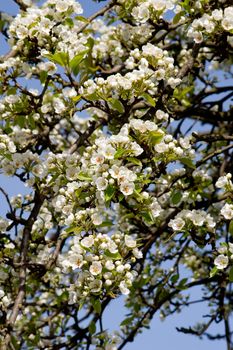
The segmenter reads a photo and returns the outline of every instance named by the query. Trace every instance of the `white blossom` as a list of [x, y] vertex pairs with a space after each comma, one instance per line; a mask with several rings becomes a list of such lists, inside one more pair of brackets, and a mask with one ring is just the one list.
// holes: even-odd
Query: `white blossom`
[[228, 257], [222, 254], [218, 256], [217, 256], [214, 261], [214, 263], [218, 270], [219, 268], [220, 270], [226, 268], [228, 265], [228, 261], [229, 261]]

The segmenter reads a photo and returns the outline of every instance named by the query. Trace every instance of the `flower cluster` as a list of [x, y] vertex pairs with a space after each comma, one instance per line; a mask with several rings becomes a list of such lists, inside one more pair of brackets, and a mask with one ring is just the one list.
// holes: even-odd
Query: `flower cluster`
[[117, 293], [128, 294], [133, 280], [136, 275], [136, 271], [132, 270], [130, 263], [130, 255], [139, 258], [143, 256], [138, 249], [136, 240], [129, 235], [125, 235], [119, 232], [115, 232], [111, 237], [105, 234], [89, 235], [83, 238], [79, 237], [75, 237], [68, 252], [60, 255], [59, 263], [62, 268], [63, 272], [68, 272], [71, 268], [74, 272], [77, 268], [79, 270], [78, 277], [74, 285], [70, 286], [70, 302], [77, 302], [77, 297], [86, 297], [91, 294], [102, 294]]
[[230, 204], [226, 203], [221, 210], [221, 215], [227, 220], [231, 220], [233, 217], [233, 204]]
[[193, 209], [195, 210], [183, 210], [178, 213], [174, 219], [170, 220], [169, 224], [167, 225], [170, 227], [175, 231], [180, 231], [185, 230], [189, 228], [191, 223], [192, 226], [201, 227], [205, 226], [208, 230], [212, 231], [216, 224], [212, 216], [204, 211], [205, 210], [197, 210]]
[[233, 244], [229, 242], [230, 243], [222, 243], [220, 248], [218, 250], [219, 255], [214, 259], [214, 264], [218, 270], [222, 270], [228, 267], [230, 260], [232, 260], [233, 258]]
[[222, 189], [227, 192], [229, 191], [230, 193], [233, 189], [233, 184], [231, 180], [232, 176], [232, 175], [233, 174], [229, 173], [225, 175], [220, 177], [219, 178], [216, 183], [215, 186], [220, 189]]
[[196, 43], [201, 43], [204, 39], [203, 34], [209, 36], [214, 33], [214, 31], [220, 27], [222, 29], [226, 31], [231, 33], [233, 29], [233, 7], [231, 6], [226, 8], [225, 7], [224, 11], [221, 9], [216, 9], [210, 14], [205, 14], [200, 18], [196, 19], [193, 21], [191, 26], [188, 31], [187, 35], [192, 38], [193, 38]]
[[155, 1], [151, 0], [148, 0], [144, 1], [140, 1], [138, 5], [134, 7], [132, 11], [132, 15], [135, 19], [136, 21], [140, 23], [144, 23], [150, 19], [151, 19], [155, 21], [167, 11], [173, 9], [175, 1], [173, 0], [161, 0]]
[[[17, 50], [21, 50], [25, 53], [33, 47], [33, 40], [36, 36], [38, 45], [42, 48], [48, 49], [58, 43], [57, 33], [60, 31], [60, 35], [64, 35], [64, 20], [74, 12], [78, 14], [82, 14], [82, 9], [80, 4], [74, 0], [69, 0], [65, 2], [61, 0], [47, 0], [40, 9], [35, 7], [29, 7], [26, 12], [19, 14], [11, 24], [9, 30], [11, 36], [10, 43], [15, 46]], [[69, 28], [68, 24], [65, 24], [66, 28], [66, 33], [69, 33], [68, 28]]]
[[91, 95], [93, 100], [93, 94], [104, 100], [107, 100], [111, 98], [121, 98], [126, 101], [128, 100], [132, 103], [133, 99], [141, 97], [143, 93], [147, 92], [151, 95], [155, 95], [157, 92], [157, 87], [160, 80], [163, 80], [174, 89], [182, 81], [178, 78], [175, 78], [178, 69], [174, 67], [174, 59], [168, 55], [168, 52], [152, 44], [148, 44], [143, 46], [141, 51], [137, 49], [131, 51], [130, 56], [125, 63], [126, 67], [131, 71], [123, 75], [119, 73], [109, 76], [106, 80], [102, 78], [97, 78], [94, 80], [87, 80], [84, 84], [84, 86], [80, 88], [79, 92], [88, 99], [88, 96]]

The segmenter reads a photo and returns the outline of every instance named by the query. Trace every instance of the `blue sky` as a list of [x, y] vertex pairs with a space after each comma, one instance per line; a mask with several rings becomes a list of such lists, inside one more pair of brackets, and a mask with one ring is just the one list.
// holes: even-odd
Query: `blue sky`
[[[217, 350], [224, 349], [225, 345], [223, 341], [217, 341], [213, 342], [202, 340], [192, 336], [179, 333], [176, 331], [176, 327], [189, 326], [193, 325], [199, 321], [207, 321], [201, 317], [208, 311], [202, 305], [194, 304], [193, 306], [185, 309], [182, 313], [171, 316], [163, 322], [160, 321], [157, 314], [153, 321], [152, 321], [150, 330], [144, 330], [143, 334], [140, 334], [133, 343], [125, 347], [126, 350], [141, 350], [143, 347], [147, 350], [161, 350], [159, 349], [168, 350], [172, 349], [175, 350], [197, 350], [207, 350], [205, 349]], [[104, 327], [112, 330], [116, 329], [123, 318], [125, 311], [123, 308], [122, 298], [118, 300], [114, 300], [106, 315], [104, 322]], [[5, 190], [9, 192], [10, 196], [27, 191], [19, 182], [19, 181], [6, 178], [0, 175], [0, 184]], [[91, 0], [81, 0], [80, 2], [84, 9], [84, 16], [88, 16], [96, 11], [96, 9], [104, 6], [105, 2], [98, 4], [95, 3]], [[2, 0], [0, 3], [0, 11], [5, 11], [12, 15], [16, 13], [18, 8], [15, 4], [13, 0]], [[1, 196], [0, 198], [1, 202], [0, 213], [2, 216], [7, 208]], [[7, 48], [1, 39], [0, 46], [0, 53], [2, 54]], [[198, 298], [200, 290], [197, 288], [193, 290], [193, 299]], [[219, 334], [222, 330], [222, 326], [218, 324], [211, 329], [216, 329]]]

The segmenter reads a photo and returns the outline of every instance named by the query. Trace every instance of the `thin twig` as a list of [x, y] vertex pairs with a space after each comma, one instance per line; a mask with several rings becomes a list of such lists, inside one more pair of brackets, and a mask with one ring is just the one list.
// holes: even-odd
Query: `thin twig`
[[87, 28], [90, 23], [96, 18], [103, 15], [108, 11], [116, 4], [116, 0], [112, 0], [104, 7], [91, 16], [87, 19], [87, 23], [85, 23], [81, 26], [77, 32], [77, 34], [80, 34], [83, 30]]

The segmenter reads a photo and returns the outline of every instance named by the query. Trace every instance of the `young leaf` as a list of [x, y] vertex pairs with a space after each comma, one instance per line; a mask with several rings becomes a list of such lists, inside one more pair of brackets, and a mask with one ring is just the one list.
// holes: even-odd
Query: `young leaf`
[[128, 317], [122, 321], [120, 325], [123, 326], [125, 326], [129, 324], [133, 321], [134, 317], [132, 316], [130, 317]]
[[232, 282], [233, 282], [233, 265], [230, 269], [229, 274], [229, 281]]
[[109, 184], [105, 191], [104, 194], [105, 192], [105, 200], [106, 202], [110, 201], [113, 197], [115, 193], [116, 188], [110, 185]]
[[82, 172], [81, 172], [77, 175], [77, 179], [81, 181], [90, 181], [93, 179], [90, 177], [86, 174]]
[[155, 103], [156, 104], [154, 99], [147, 93], [143, 93], [142, 96], [150, 106], [155, 107]]
[[92, 321], [89, 326], [88, 328], [90, 333], [90, 334], [94, 334], [96, 331], [96, 325], [94, 321]]
[[180, 159], [181, 163], [182, 163], [188, 167], [192, 169], [196, 169], [196, 167], [190, 158], [189, 158], [184, 157]]
[[125, 111], [125, 109], [123, 105], [119, 100], [114, 98], [110, 98], [109, 100], [108, 98], [108, 102], [110, 106], [112, 109], [117, 111], [121, 114], [123, 114]]
[[119, 252], [113, 253], [112, 253], [108, 250], [106, 250], [104, 254], [105, 254], [105, 256], [109, 257], [109, 258], [117, 260], [122, 259], [122, 257], [120, 253]]
[[67, 66], [69, 62], [69, 54], [65, 52], [59, 52], [52, 54], [48, 54], [44, 56], [46, 57], [51, 61], [60, 65], [63, 67]]
[[152, 145], [156, 145], [156, 144], [160, 143], [163, 138], [164, 134], [158, 131], [150, 131], [149, 134], [149, 140]]
[[101, 303], [99, 299], [97, 299], [92, 303], [94, 304], [92, 304], [94, 309], [97, 314], [100, 314], [101, 313], [101, 309], [102, 309]]
[[182, 194], [179, 190], [178, 192], [176, 191], [172, 193], [171, 200], [172, 204], [176, 205], [177, 204], [181, 201], [182, 197]]
[[212, 278], [218, 271], [217, 267], [215, 266], [211, 269], [210, 274], [210, 278]]
[[86, 53], [87, 55], [88, 50], [85, 50], [81, 52], [80, 53], [73, 57], [69, 64], [69, 68], [70, 67], [72, 71], [75, 76], [79, 73], [79, 64], [84, 60]]
[[231, 235], [233, 236], [233, 220], [231, 220], [229, 224], [228, 230]]

